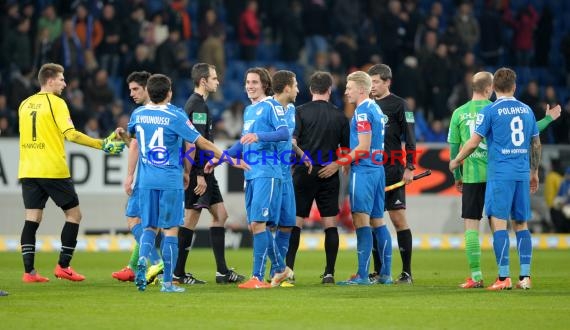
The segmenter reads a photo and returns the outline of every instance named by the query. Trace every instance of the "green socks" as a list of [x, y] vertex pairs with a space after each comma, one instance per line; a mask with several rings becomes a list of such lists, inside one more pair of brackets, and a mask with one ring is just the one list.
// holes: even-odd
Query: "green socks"
[[134, 270], [138, 269], [137, 268], [137, 264], [139, 257], [139, 245], [137, 242], [132, 252], [129, 263], [129, 267]]
[[479, 232], [476, 230], [465, 230], [465, 247], [468, 263], [471, 273], [471, 278], [475, 281], [481, 281], [482, 277], [480, 262], [481, 258], [481, 251], [479, 239]]

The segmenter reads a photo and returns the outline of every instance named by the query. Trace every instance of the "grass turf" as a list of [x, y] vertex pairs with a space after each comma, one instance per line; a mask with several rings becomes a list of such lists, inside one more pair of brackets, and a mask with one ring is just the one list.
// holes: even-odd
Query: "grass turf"
[[[457, 328], [534, 329], [566, 329], [569, 322], [570, 296], [568, 251], [533, 251], [533, 289], [528, 291], [488, 292], [484, 290], [463, 290], [456, 287], [468, 274], [463, 251], [414, 251], [413, 267], [415, 282], [413, 286], [394, 286], [346, 287], [321, 285], [319, 277], [324, 268], [324, 252], [299, 252], [296, 265], [296, 286], [292, 288], [279, 288], [268, 290], [241, 290], [231, 285], [216, 285], [214, 279], [215, 269], [212, 252], [206, 248], [191, 251], [187, 267], [196, 277], [209, 281], [207, 285], [187, 287], [187, 292], [180, 294], [167, 294], [159, 292], [159, 286], [149, 286], [144, 293], [138, 292], [132, 283], [121, 283], [111, 278], [110, 273], [124, 267], [128, 259], [128, 253], [75, 253], [73, 267], [88, 278], [85, 282], [77, 283], [54, 279], [52, 273], [57, 257], [57, 253], [37, 253], [35, 265], [42, 275], [50, 277], [50, 283], [25, 284], [21, 282], [22, 268], [20, 255], [16, 253], [0, 253], [0, 289], [8, 291], [10, 296], [0, 298], [0, 326], [5, 329], [56, 329], [63, 328], [110, 329], [196, 328], [201, 329], [229, 328], [296, 329], [430, 328], [435, 329]], [[241, 273], [248, 275], [251, 265], [251, 250], [230, 250], [226, 252], [227, 261]], [[336, 280], [345, 280], [356, 268], [356, 256], [354, 251], [339, 252], [336, 274]], [[496, 268], [492, 251], [484, 251], [482, 262], [486, 285], [494, 280]], [[511, 249], [513, 283], [518, 275], [518, 255]], [[393, 268], [395, 277], [401, 267], [395, 250]]]

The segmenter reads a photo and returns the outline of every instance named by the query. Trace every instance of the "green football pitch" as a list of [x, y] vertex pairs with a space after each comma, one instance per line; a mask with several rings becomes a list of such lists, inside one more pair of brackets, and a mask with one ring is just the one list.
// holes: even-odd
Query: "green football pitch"
[[[516, 329], [568, 329], [570, 322], [570, 250], [533, 251], [533, 289], [528, 291], [517, 290], [498, 292], [489, 292], [481, 289], [463, 290], [456, 287], [468, 274], [463, 251], [415, 251], [413, 265], [415, 282], [413, 286], [375, 286], [357, 287], [322, 286], [319, 277], [324, 267], [324, 252], [299, 252], [295, 269], [297, 283], [295, 287], [264, 290], [240, 290], [234, 285], [215, 285], [213, 255], [209, 249], [196, 249], [191, 252], [187, 267], [196, 277], [209, 281], [206, 285], [187, 287], [186, 293], [176, 294], [161, 293], [158, 286], [149, 286], [145, 292], [138, 292], [133, 283], [121, 283], [111, 278], [111, 272], [122, 268], [130, 255], [126, 253], [76, 253], [72, 266], [87, 277], [87, 281], [76, 283], [54, 279], [52, 273], [57, 257], [57, 253], [37, 253], [36, 266], [40, 273], [51, 278], [49, 283], [25, 284], [21, 282], [22, 268], [20, 255], [16, 253], [0, 253], [0, 289], [8, 291], [11, 295], [0, 298], [0, 329], [174, 329], [369, 329], [382, 328], [405, 329]], [[248, 274], [251, 266], [251, 250], [227, 250], [227, 261], [241, 273]], [[336, 280], [346, 279], [356, 268], [356, 254], [353, 250], [339, 253], [336, 274]], [[483, 251], [483, 270], [487, 285], [493, 281], [496, 268], [492, 251]], [[513, 281], [518, 275], [518, 255], [511, 249], [511, 258]], [[395, 249], [393, 270], [400, 269], [400, 259]]]

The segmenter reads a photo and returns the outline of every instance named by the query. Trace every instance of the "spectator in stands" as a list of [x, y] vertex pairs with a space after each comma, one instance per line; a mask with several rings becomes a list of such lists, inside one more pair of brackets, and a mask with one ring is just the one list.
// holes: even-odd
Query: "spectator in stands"
[[192, 28], [191, 19], [189, 14], [186, 9], [188, 6], [188, 0], [173, 0], [170, 4], [170, 12], [168, 25], [173, 29], [179, 30], [180, 34], [180, 38], [183, 40], [190, 40], [192, 33]]
[[100, 21], [90, 14], [85, 4], [81, 2], [79, 2], [75, 10], [75, 14], [73, 17], [75, 32], [80, 41], [83, 48], [93, 51], [97, 48], [102, 41], [103, 37], [103, 28]]
[[180, 59], [178, 55], [181, 47], [185, 47], [185, 44], [180, 39], [180, 31], [177, 29], [171, 29], [167, 40], [160, 44], [156, 50], [155, 62], [157, 67], [158, 72], [160, 72], [168, 76], [172, 79], [177, 79], [180, 75], [179, 70], [182, 59]]
[[557, 224], [555, 224], [557, 227], [557, 232], [566, 233], [570, 233], [570, 167], [567, 167], [565, 171], [565, 175], [562, 182], [561, 181], [560, 187], [554, 202], [554, 207], [560, 210], [561, 217], [557, 220], [561, 221]]
[[314, 64], [315, 54], [328, 51], [328, 47], [327, 38], [330, 33], [329, 24], [330, 16], [324, 0], [308, 0], [303, 2], [302, 21], [305, 33], [305, 48], [306, 62], [309, 64]]
[[549, 62], [549, 54], [551, 50], [551, 37], [553, 34], [553, 24], [554, 18], [550, 9], [548, 5], [544, 5], [543, 9], [535, 31], [534, 38], [535, 39], [534, 46], [534, 64], [538, 67], [547, 67]]
[[67, 103], [70, 111], [70, 115], [75, 125], [79, 128], [83, 128], [85, 125], [90, 115], [85, 105], [84, 98], [84, 94], [82, 90], [80, 85], [80, 81], [78, 77], [71, 77], [70, 79], [66, 79], [67, 81], [67, 85], [62, 94], [62, 96]]
[[480, 32], [480, 54], [482, 59], [485, 64], [494, 66], [499, 64], [499, 62], [504, 51], [503, 42], [503, 24], [497, 8], [501, 3], [498, 1], [485, 1], [483, 12], [479, 18]]
[[137, 71], [146, 71], [150, 73], [156, 72], [155, 66], [154, 62], [150, 60], [150, 50], [148, 46], [144, 44], [138, 44], [134, 51], [133, 57], [129, 60], [123, 73], [124, 76], [128, 76], [129, 73]]
[[40, 68], [44, 63], [48, 63], [53, 61], [52, 57], [53, 55], [53, 42], [50, 38], [50, 31], [46, 28], [44, 28], [40, 30], [39, 29], [36, 42], [34, 46], [33, 65], [34, 69]]
[[560, 50], [563, 56], [565, 65], [566, 79], [566, 87], [570, 89], [570, 31], [567, 31], [562, 38], [561, 42], [560, 43]]
[[480, 35], [480, 29], [479, 24], [477, 20], [473, 14], [473, 10], [472, 5], [469, 1], [465, 0], [459, 5], [458, 10], [453, 20], [453, 23], [457, 32], [463, 43], [466, 46], [467, 50], [472, 51], [479, 41]]
[[518, 13], [516, 17], [514, 17], [510, 8], [507, 3], [504, 10], [503, 19], [507, 24], [513, 28], [514, 32], [512, 44], [512, 48], [515, 54], [515, 63], [519, 66], [528, 66], [531, 64], [531, 60], [533, 56], [534, 44], [534, 31], [537, 25], [539, 19], [539, 15], [531, 4], [526, 7], [521, 9]]
[[53, 46], [53, 58], [56, 63], [61, 63], [65, 70], [66, 78], [77, 77], [81, 76], [85, 68], [85, 50], [81, 43], [81, 42], [75, 31], [72, 18], [68, 18], [63, 21], [63, 31], [60, 37], [55, 42]]
[[22, 17], [16, 24], [16, 29], [7, 35], [4, 41], [2, 52], [3, 52], [6, 62], [11, 64], [13, 70], [21, 70], [25, 68], [31, 68], [33, 64], [33, 44], [29, 34], [30, 28], [30, 19]]
[[[132, 55], [136, 47], [143, 42], [142, 35], [143, 30], [143, 26], [150, 24], [145, 18], [145, 6], [139, 5], [135, 7], [130, 12], [129, 16], [126, 20], [122, 20], [123, 24], [121, 28], [121, 52], [124, 54]], [[134, 71], [127, 70], [124, 72], [129, 73]], [[147, 72], [153, 72], [152, 70]]]
[[402, 57], [414, 55], [414, 48], [415, 38], [420, 24], [423, 20], [423, 16], [418, 9], [416, 0], [404, 0], [403, 2], [404, 8], [401, 13], [400, 17], [404, 31], [402, 49]]
[[96, 116], [91, 116], [87, 121], [82, 131], [87, 135], [93, 138], [99, 138], [101, 137], [101, 133], [99, 128], [99, 124], [98, 120]]
[[103, 69], [99, 69], [88, 83], [86, 90], [86, 101], [88, 109], [91, 109], [91, 113], [95, 112], [100, 113], [104, 111], [105, 107], [109, 106], [113, 101], [115, 97], [115, 93], [108, 81], [108, 75], [107, 71]]
[[62, 20], [57, 14], [53, 5], [49, 3], [44, 9], [41, 16], [38, 21], [38, 33], [44, 29], [47, 29], [48, 33], [48, 39], [53, 42], [61, 35], [62, 31]]
[[17, 132], [15, 132], [14, 127], [6, 116], [0, 114], [0, 137], [13, 137], [18, 136]]
[[16, 134], [17, 120], [17, 112], [9, 108], [7, 104], [6, 95], [0, 92], [0, 117], [5, 121], [4, 126], [2, 129], [2, 133], [0, 133], [0, 136], [10, 136]]
[[261, 34], [261, 23], [257, 15], [258, 8], [258, 4], [256, 0], [248, 0], [246, 8], [240, 15], [238, 30], [238, 38], [240, 46], [241, 59], [245, 61], [252, 61], [256, 59], [256, 54], [257, 48], [260, 42]]
[[165, 24], [164, 19], [164, 12], [157, 12], [152, 15], [150, 23], [143, 25], [143, 38], [144, 42], [150, 49], [152, 54], [154, 54], [155, 49], [166, 40], [168, 39], [169, 33], [169, 27]]
[[[426, 87], [426, 98], [425, 102], [428, 118], [435, 120], [441, 120], [449, 117], [450, 113], [447, 107], [447, 101], [451, 87], [450, 75], [451, 77], [450, 64], [447, 54], [447, 47], [444, 43], [439, 43], [436, 49], [436, 52], [427, 59], [423, 71], [424, 79]], [[444, 143], [447, 140], [443, 139]]]
[[399, 95], [403, 98], [414, 98], [414, 104], [423, 104], [424, 91], [424, 84], [421, 71], [418, 65], [418, 59], [413, 56], [408, 56], [403, 60], [403, 64], [396, 70], [394, 79], [393, 90], [395, 94]]
[[32, 67], [26, 67], [21, 70], [16, 70], [11, 73], [7, 86], [8, 88], [7, 95], [6, 93], [7, 99], [8, 107], [12, 109], [19, 109], [20, 103], [27, 98], [39, 90], [38, 82], [36, 78], [35, 73]]
[[444, 125], [442, 121], [437, 119], [431, 121], [429, 127], [429, 129], [424, 132], [425, 143], [426, 142], [438, 142], [442, 143], [446, 142], [447, 136], [447, 130]]
[[464, 71], [464, 75], [463, 79], [454, 85], [452, 89], [451, 93], [447, 101], [448, 110], [452, 113], [456, 109], [462, 105], [468, 102], [472, 97], [472, 85], [473, 75], [476, 73], [473, 71], [468, 71]]
[[104, 5], [102, 13], [101, 22], [103, 29], [103, 36], [102, 41], [97, 50], [97, 55], [99, 59], [100, 68], [107, 70], [110, 76], [116, 77], [119, 73], [118, 71], [120, 59], [121, 31], [122, 25], [119, 17], [116, 16], [116, 10], [113, 4], [109, 3]]
[[285, 27], [284, 32], [281, 37], [281, 59], [285, 61], [297, 62], [299, 59], [300, 52], [303, 47], [305, 33], [302, 20], [302, 6], [299, 0], [293, 0], [290, 5], [289, 9], [279, 15], [283, 15], [283, 23]]
[[570, 100], [567, 100], [562, 112], [561, 113], [561, 118], [552, 123], [553, 134], [555, 143], [560, 144], [570, 144]]
[[[226, 59], [224, 46], [224, 42], [226, 37], [224, 24], [219, 20], [215, 11], [213, 8], [208, 8], [205, 13], [204, 18], [200, 24], [199, 30], [199, 34], [201, 42], [198, 53], [198, 62], [203, 63], [208, 63], [214, 65], [218, 76], [218, 81], [223, 82], [226, 69]], [[214, 98], [218, 97], [222, 95], [220, 87], [218, 87], [218, 92], [213, 95]]]
[[378, 21], [379, 26], [377, 28], [378, 38], [382, 51], [383, 62], [387, 65], [393, 68], [397, 68], [401, 61], [400, 53], [402, 45], [401, 41], [405, 32], [403, 28], [404, 22], [401, 20], [402, 8], [400, 0], [390, 0], [388, 3], [388, 10], [383, 13]]

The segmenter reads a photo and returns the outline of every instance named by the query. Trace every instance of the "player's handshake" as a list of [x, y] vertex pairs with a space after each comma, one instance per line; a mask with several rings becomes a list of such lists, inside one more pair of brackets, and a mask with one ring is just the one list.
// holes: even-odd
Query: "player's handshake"
[[104, 139], [103, 140], [102, 146], [102, 150], [106, 153], [113, 155], [115, 155], [119, 154], [124, 150], [125, 144], [126, 143], [121, 140], [117, 139], [117, 135], [115, 131], [109, 135], [109, 136]]

